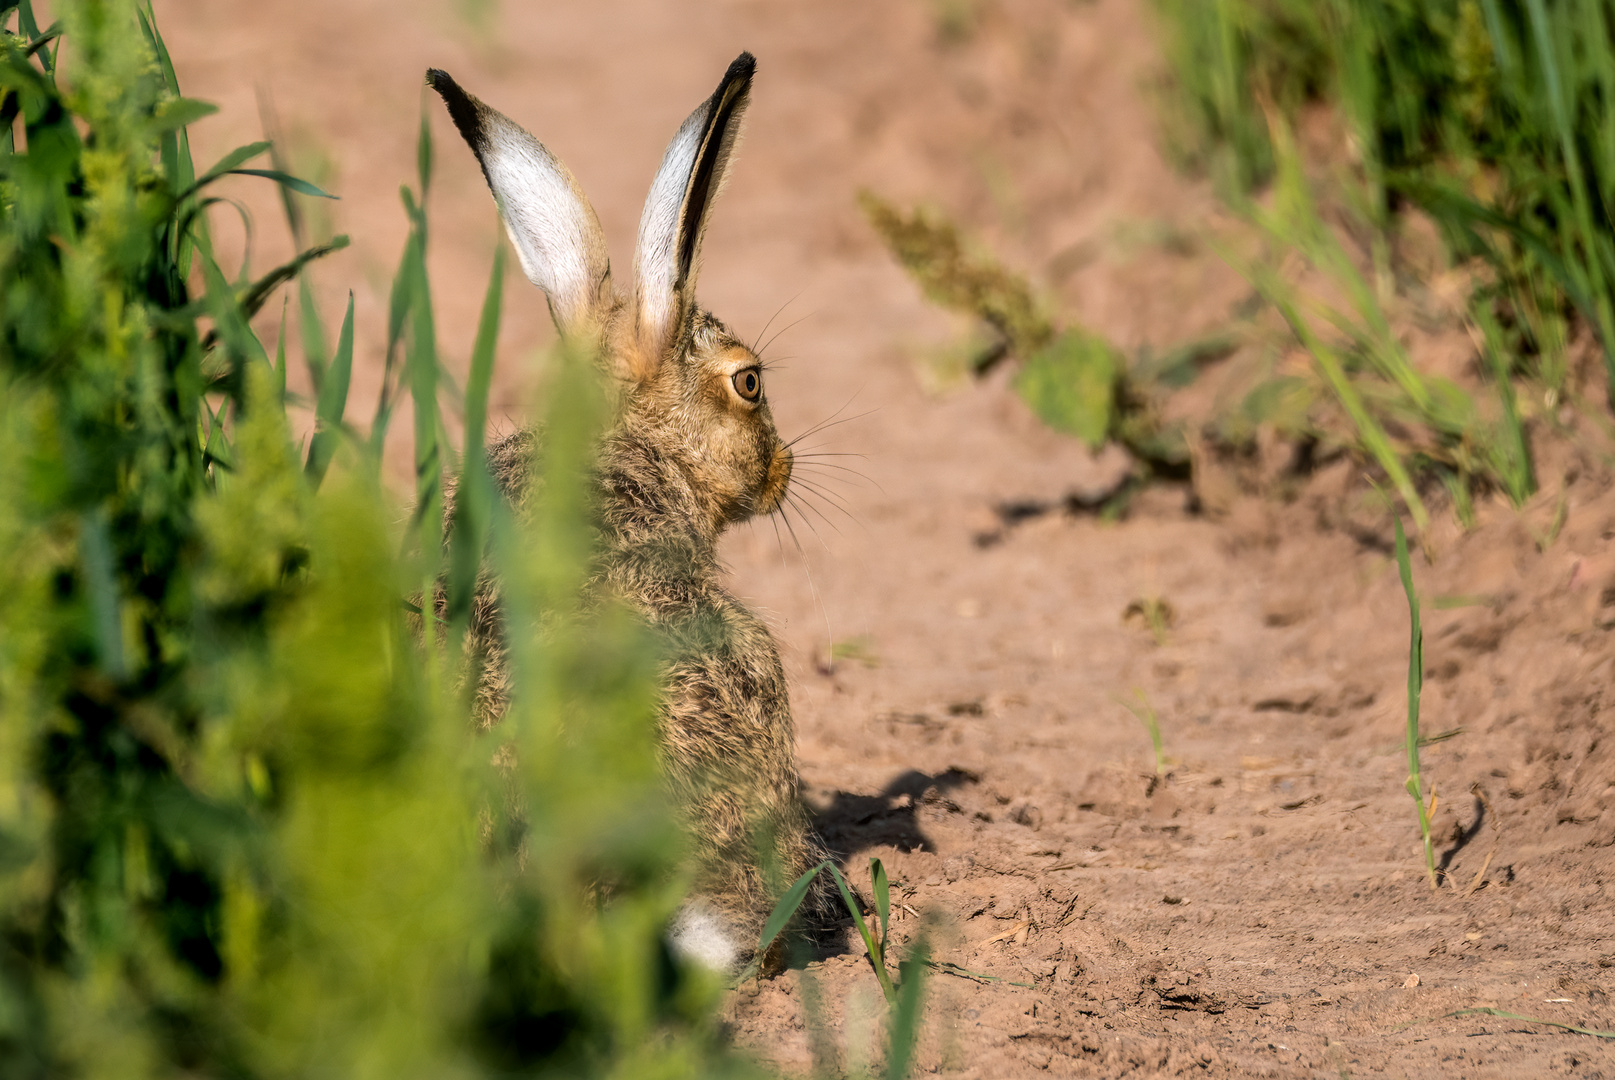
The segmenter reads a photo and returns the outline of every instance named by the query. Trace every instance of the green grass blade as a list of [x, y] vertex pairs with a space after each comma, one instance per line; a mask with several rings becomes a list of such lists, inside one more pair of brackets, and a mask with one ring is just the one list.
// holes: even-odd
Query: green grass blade
[[1500, 444], [1495, 450], [1497, 469], [1512, 503], [1518, 508], [1537, 488], [1529, 442], [1519, 410], [1514, 387], [1508, 368], [1501, 330], [1488, 304], [1482, 303], [1475, 306], [1475, 319], [1482, 332], [1483, 356], [1497, 390], [1503, 413], [1503, 420]]
[[831, 864], [828, 868], [837, 886], [845, 905], [851, 916], [867, 951], [884, 995], [889, 1004], [895, 1000], [895, 991], [883, 963], [876, 961], [880, 954], [877, 943], [871, 934], [857, 902], [849, 886], [837, 868]]
[[275, 364], [277, 390], [280, 401], [284, 404], [286, 397], [286, 338], [287, 316], [289, 305], [289, 297], [283, 303], [283, 311], [278, 334]]
[[207, 310], [214, 322], [215, 333], [235, 362], [268, 361], [262, 345], [244, 315], [237, 296], [208, 250], [199, 246], [198, 251], [202, 258], [202, 270], [206, 291]]
[[438, 358], [435, 336], [435, 323], [423, 251], [418, 241], [413, 247], [408, 269], [413, 294], [411, 335], [406, 349], [406, 360], [414, 417], [416, 493], [418, 515], [426, 513], [428, 505], [436, 502], [440, 494], [441, 457], [437, 439], [440, 423], [438, 413]]
[[390, 288], [388, 318], [388, 338], [385, 352], [381, 389], [371, 430], [371, 443], [372, 457], [379, 462], [396, 400], [395, 374], [405, 326], [409, 319], [413, 298], [408, 271], [413, 246], [418, 242], [413, 234], [408, 240]]
[[428, 195], [433, 169], [433, 145], [429, 111], [426, 105], [426, 98], [423, 92], [417, 147], [417, 162], [418, 178], [421, 194], [421, 201], [423, 208]]
[[[37, 41], [43, 36], [34, 13], [31, 0], [21, 0], [18, 6], [19, 14], [19, 28], [25, 38], [32, 42]], [[54, 61], [49, 52], [41, 52], [40, 57], [42, 66], [49, 77], [54, 75]]]
[[176, 98], [161, 108], [152, 127], [154, 133], [167, 134], [186, 126], [219, 111], [218, 106], [211, 103], [194, 99]]
[[880, 935], [879, 939], [881, 958], [883, 964], [890, 925], [889, 881], [882, 860], [872, 857], [870, 861], [872, 890], [875, 900], [876, 912], [880, 925]]
[[240, 295], [238, 301], [244, 317], [249, 319], [256, 314], [273, 290], [296, 276], [308, 263], [345, 248], [349, 245], [349, 238], [343, 234], [334, 238], [330, 243], [306, 250], [287, 263], [263, 275]]
[[834, 869], [829, 860], [825, 860], [800, 876], [783, 894], [772, 910], [762, 929], [757, 948], [758, 956], [767, 952], [804, 901], [813, 879], [825, 869]]
[[1419, 708], [1422, 689], [1422, 631], [1419, 602], [1413, 581], [1407, 541], [1399, 516], [1393, 516], [1395, 539], [1395, 555], [1410, 614], [1410, 630], [1406, 748], [1409, 768], [1407, 788], [1418, 806], [1418, 817], [1429, 882], [1432, 888], [1438, 885], [1428, 809], [1423, 794], [1419, 749], [1421, 745]]
[[180, 190], [178, 197], [182, 200], [195, 194], [204, 187], [220, 177], [233, 171], [245, 162], [270, 150], [270, 143], [263, 141], [240, 146], [229, 153], [194, 182]]
[[[159, 153], [170, 190], [177, 198], [192, 187], [195, 181], [195, 170], [186, 130], [182, 128], [163, 132], [159, 141]], [[179, 83], [166, 45], [157, 27], [149, 0], [135, 9], [143, 34], [156, 57], [168, 91], [176, 97], [180, 97]], [[192, 260], [192, 241], [188, 227], [175, 234], [170, 254], [180, 281], [189, 277]]]
[[909, 1075], [917, 1042], [926, 978], [929, 962], [929, 944], [923, 933], [913, 944], [910, 953], [900, 964], [900, 981], [890, 1019], [886, 1074], [887, 1080], [904, 1080]]
[[1472, 1007], [1454, 1011], [1435, 1017], [1422, 1018], [1397, 1025], [1392, 1031], [1401, 1031], [1420, 1024], [1430, 1023], [1440, 1019], [1458, 1018], [1475, 1015], [1485, 1015], [1520, 1022], [1548, 1026], [1575, 1033], [1608, 1040], [1615, 1040], [1615, 1031], [1603, 1031], [1546, 1019], [1532, 1017], [1510, 1012], [1494, 1007]]
[[297, 274], [300, 311], [299, 327], [306, 365], [310, 374], [312, 387], [317, 396], [321, 391], [329, 358], [327, 353], [321, 318], [308, 274], [301, 271]]
[[304, 473], [315, 490], [319, 488], [334, 454], [341, 427], [350, 385], [354, 344], [354, 294], [350, 291], [345, 315], [339, 334], [337, 350], [318, 394], [316, 413], [317, 429], [311, 441]]
[[[261, 95], [259, 101], [261, 117], [266, 137], [271, 142], [270, 153], [271, 168], [279, 172], [292, 173], [291, 166], [281, 153], [280, 146], [281, 133], [278, 121], [268, 97]], [[283, 211], [295, 245], [302, 247], [306, 239], [306, 225], [301, 209], [291, 190], [283, 186], [278, 188]]]
[[491, 274], [477, 330], [465, 392], [465, 429], [460, 481], [457, 489], [451, 548], [451, 568], [449, 588], [449, 619], [452, 627], [451, 640], [457, 644], [472, 611], [477, 579], [487, 541], [493, 491], [485, 466], [484, 447], [488, 403], [501, 318], [502, 291], [505, 269], [505, 246], [496, 245]]
[[270, 179], [287, 188], [302, 194], [334, 200], [340, 199], [311, 183], [276, 169], [257, 169], [239, 168], [226, 171], [230, 174], [255, 176]]
[[1352, 421], [1362, 446], [1387, 475], [1422, 532], [1428, 524], [1428, 513], [1404, 465], [1382, 427], [1369, 411], [1360, 393], [1347, 374], [1344, 364], [1338, 354], [1320, 339], [1300, 311], [1289, 286], [1266, 268], [1254, 267], [1250, 275], [1254, 285], [1280, 312], [1300, 342], [1312, 355], [1321, 373]]

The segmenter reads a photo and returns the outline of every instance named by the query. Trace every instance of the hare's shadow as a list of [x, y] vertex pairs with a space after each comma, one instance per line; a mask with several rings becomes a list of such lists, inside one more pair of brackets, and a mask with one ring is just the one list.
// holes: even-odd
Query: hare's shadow
[[922, 804], [944, 798], [948, 792], [976, 781], [977, 777], [955, 766], [935, 775], [911, 769], [898, 774], [877, 795], [863, 795], [840, 791], [835, 792], [829, 805], [814, 814], [815, 824], [828, 845], [845, 862], [860, 852], [879, 846], [892, 846], [903, 852], [936, 850], [922, 828], [916, 812]]
[[[946, 793], [980, 779], [968, 771], [954, 767], [934, 775], [911, 769], [899, 773], [875, 796], [836, 791], [827, 807], [813, 812], [814, 824], [862, 902], [867, 902], [867, 883], [862, 874], [854, 873], [853, 857], [876, 846], [892, 846], [903, 852], [936, 850], [920, 825], [916, 812], [921, 805], [940, 801], [950, 803]], [[842, 912], [809, 928], [793, 940], [787, 952], [786, 967], [795, 968], [850, 952], [844, 932], [852, 920]]]

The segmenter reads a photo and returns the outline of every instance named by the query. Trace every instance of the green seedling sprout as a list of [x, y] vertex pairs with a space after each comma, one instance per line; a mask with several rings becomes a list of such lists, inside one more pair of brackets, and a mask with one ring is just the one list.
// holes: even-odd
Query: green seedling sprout
[[757, 947], [757, 958], [742, 973], [739, 982], [755, 976], [762, 957], [768, 952], [805, 899], [814, 879], [822, 872], [829, 872], [862, 940], [890, 1012], [886, 1076], [890, 1080], [900, 1080], [908, 1075], [919, 1026], [925, 971], [935, 966], [930, 959], [928, 942], [923, 933], [915, 942], [908, 957], [898, 963], [899, 977], [895, 985], [888, 970], [887, 957], [890, 923], [890, 883], [881, 859], [870, 858], [871, 892], [874, 898], [876, 926], [873, 932], [844, 876], [830, 860], [824, 860], [797, 878], [781, 897], [766, 920]]
[[1428, 805], [1424, 799], [1420, 757], [1421, 738], [1419, 716], [1420, 696], [1422, 689], [1422, 631], [1419, 600], [1413, 584], [1407, 540], [1399, 517], [1393, 517], [1396, 559], [1410, 611], [1410, 631], [1406, 747], [1409, 769], [1406, 788], [1416, 803], [1428, 879], [1433, 890], [1438, 883], [1430, 823], [1437, 803], [1433, 787]]
[[1131, 701], [1118, 695], [1114, 699], [1136, 717], [1144, 727], [1151, 740], [1156, 776], [1165, 775], [1167, 762], [1164, 752], [1158, 717], [1143, 691], [1135, 687], [1134, 694], [1136, 701]]

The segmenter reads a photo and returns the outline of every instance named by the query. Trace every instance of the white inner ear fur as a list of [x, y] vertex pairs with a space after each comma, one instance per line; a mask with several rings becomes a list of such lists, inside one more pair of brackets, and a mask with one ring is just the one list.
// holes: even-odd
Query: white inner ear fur
[[587, 322], [601, 302], [610, 265], [597, 216], [568, 170], [537, 139], [503, 116], [488, 109], [483, 123], [487, 142], [482, 157], [488, 181], [500, 205], [502, 218], [526, 276], [548, 295], [553, 313], [563, 334]]
[[706, 123], [709, 103], [704, 103], [686, 119], [667, 148], [643, 208], [635, 255], [635, 327], [638, 340], [649, 348], [658, 349], [667, 342], [679, 313], [678, 278], [678, 230], [683, 203]]

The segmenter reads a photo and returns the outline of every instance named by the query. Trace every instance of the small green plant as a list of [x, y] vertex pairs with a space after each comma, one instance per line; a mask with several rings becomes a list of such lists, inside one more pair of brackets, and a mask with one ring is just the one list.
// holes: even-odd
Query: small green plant
[[[1530, 455], [1512, 384], [1500, 360], [1496, 326], [1488, 312], [1476, 311], [1502, 415], [1500, 424], [1484, 423], [1474, 399], [1453, 381], [1420, 373], [1395, 332], [1379, 298], [1379, 290], [1364, 277], [1338, 235], [1324, 222], [1302, 169], [1299, 154], [1285, 121], [1274, 119], [1273, 145], [1277, 171], [1272, 200], [1266, 205], [1244, 200], [1240, 206], [1273, 245], [1271, 256], [1246, 261], [1224, 251], [1282, 316], [1312, 360], [1323, 385], [1339, 404], [1357, 448], [1383, 471], [1421, 530], [1430, 518], [1415, 481], [1420, 474], [1433, 474], [1445, 481], [1461, 518], [1467, 517], [1472, 485], [1496, 485], [1518, 505], [1536, 489]], [[1346, 311], [1296, 287], [1277, 268], [1288, 254], [1298, 254], [1349, 299]], [[1315, 432], [1326, 430], [1330, 422], [1308, 409], [1305, 425]]]
[[1410, 614], [1410, 636], [1408, 669], [1407, 718], [1405, 745], [1409, 771], [1405, 788], [1415, 800], [1428, 880], [1432, 889], [1439, 885], [1430, 824], [1436, 808], [1436, 794], [1432, 785], [1429, 803], [1425, 802], [1419, 750], [1425, 742], [1420, 735], [1420, 699], [1423, 675], [1423, 643], [1419, 601], [1413, 582], [1407, 540], [1399, 517], [1393, 517], [1395, 536], [1395, 555]]
[[1163, 776], [1167, 770], [1167, 760], [1164, 751], [1158, 716], [1148, 700], [1142, 689], [1134, 689], [1134, 701], [1118, 696], [1114, 699], [1130, 712], [1140, 721], [1151, 741], [1156, 777]]
[[830, 664], [832, 668], [842, 661], [847, 661], [859, 663], [866, 667], [876, 667], [879, 663], [879, 657], [875, 650], [872, 635], [862, 634], [853, 637], [833, 642], [829, 652]]
[[890, 884], [882, 860], [870, 858], [870, 888], [875, 904], [876, 929], [872, 933], [861, 907], [842, 873], [827, 859], [803, 874], [784, 892], [765, 923], [759, 941], [756, 960], [741, 977], [742, 981], [754, 975], [759, 964], [798, 911], [816, 876], [829, 873], [860, 936], [889, 1011], [886, 1074], [888, 1080], [901, 1080], [908, 1076], [919, 1031], [926, 970], [932, 966], [927, 935], [921, 932], [899, 964], [895, 984], [889, 971], [888, 948], [891, 919]]
[[1168, 633], [1176, 617], [1174, 608], [1164, 597], [1150, 595], [1137, 598], [1130, 602], [1123, 612], [1123, 623], [1130, 623], [1136, 619], [1149, 631], [1154, 641], [1158, 646], [1165, 645], [1168, 639]]

